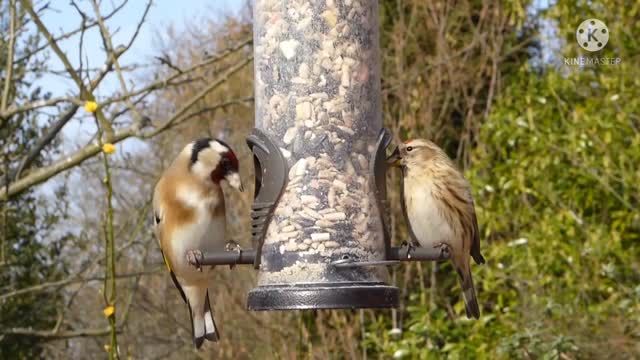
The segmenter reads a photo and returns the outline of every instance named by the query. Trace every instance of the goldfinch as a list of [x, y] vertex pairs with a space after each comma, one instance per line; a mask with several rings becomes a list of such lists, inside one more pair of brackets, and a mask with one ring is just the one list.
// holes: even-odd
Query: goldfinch
[[186, 145], [169, 167], [165, 171], [155, 187], [153, 200], [155, 231], [164, 260], [174, 283], [188, 306], [192, 324], [192, 331], [195, 347], [200, 349], [205, 339], [214, 342], [219, 341], [219, 333], [212, 315], [209, 293], [209, 284], [214, 266], [199, 269], [191, 265], [187, 258], [194, 249], [197, 253], [219, 251], [224, 251], [226, 244], [225, 232], [226, 228], [225, 201], [220, 184], [223, 180], [236, 190], [243, 191], [238, 168], [238, 159], [230, 147], [222, 141], [209, 138], [203, 138]]
[[467, 318], [479, 318], [480, 312], [474, 287], [470, 266], [470, 256], [479, 264], [484, 264], [485, 260], [480, 251], [480, 238], [474, 204], [469, 185], [461, 173], [443, 150], [432, 142], [421, 139], [415, 139], [399, 145], [387, 160], [388, 164], [401, 167], [403, 178], [402, 198], [403, 208], [413, 240], [423, 247], [439, 247], [449, 252], [451, 260], [460, 278]]

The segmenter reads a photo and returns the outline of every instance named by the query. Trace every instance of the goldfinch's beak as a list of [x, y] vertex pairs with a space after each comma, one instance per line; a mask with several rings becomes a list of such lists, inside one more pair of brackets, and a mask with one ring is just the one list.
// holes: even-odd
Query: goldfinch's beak
[[233, 173], [230, 173], [225, 177], [228, 182], [230, 186], [236, 189], [241, 192], [245, 191], [244, 190], [239, 173], [235, 172], [231, 172]]
[[400, 151], [398, 146], [396, 148], [392, 154], [386, 159], [387, 164], [391, 166], [397, 167], [401, 165], [401, 161], [402, 159], [400, 155]]

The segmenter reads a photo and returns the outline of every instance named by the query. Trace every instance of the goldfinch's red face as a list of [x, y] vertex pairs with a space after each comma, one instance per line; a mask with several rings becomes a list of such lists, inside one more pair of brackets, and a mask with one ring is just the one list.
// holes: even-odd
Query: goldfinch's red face
[[190, 147], [191, 155], [190, 169], [194, 174], [202, 179], [210, 179], [213, 183], [218, 184], [223, 180], [226, 180], [230, 186], [240, 191], [244, 190], [243, 189], [239, 174], [239, 163], [235, 154], [229, 146], [221, 141], [208, 138], [204, 138], [196, 141]]

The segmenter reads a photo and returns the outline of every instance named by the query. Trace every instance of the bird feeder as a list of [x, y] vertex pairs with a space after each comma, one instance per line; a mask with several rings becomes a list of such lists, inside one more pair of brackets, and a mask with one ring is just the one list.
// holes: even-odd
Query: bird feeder
[[252, 310], [388, 308], [398, 306], [398, 289], [388, 283], [387, 265], [406, 260], [440, 260], [449, 256], [438, 249], [416, 249], [410, 252], [410, 247], [391, 247], [386, 194], [386, 151], [391, 139], [389, 132], [382, 128], [381, 107], [378, 18], [378, 6], [375, 0], [324, 0], [315, 2], [300, 0], [256, 0], [254, 10], [254, 43], [256, 127], [246, 141], [254, 155], [255, 175], [255, 193], [251, 211], [253, 250], [203, 255], [200, 265], [235, 264], [253, 264], [258, 271], [258, 286], [248, 293], [247, 308]]
[[[384, 166], [384, 136], [380, 136], [381, 126], [380, 78], [377, 5], [375, 1], [328, 0], [315, 4], [309, 1], [277, 0], [256, 0], [254, 18], [256, 131], [249, 143], [256, 155], [259, 182], [281, 185], [268, 188], [257, 185], [256, 199], [266, 198], [254, 204], [254, 240], [257, 247], [256, 264], [259, 268], [258, 287], [249, 293], [248, 306], [252, 310], [327, 308], [392, 307], [398, 303], [398, 289], [386, 284], [388, 275], [385, 267], [336, 267], [341, 263], [385, 260], [384, 233], [376, 196], [375, 165]], [[382, 161], [375, 163], [375, 154], [379, 146], [383, 147]], [[263, 161], [258, 153], [266, 149], [269, 153]]]

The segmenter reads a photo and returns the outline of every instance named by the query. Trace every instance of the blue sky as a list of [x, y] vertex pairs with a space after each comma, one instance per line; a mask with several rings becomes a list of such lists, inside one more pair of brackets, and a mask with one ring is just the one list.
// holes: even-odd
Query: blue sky
[[[156, 0], [153, 5], [148, 15], [146, 23], [141, 30], [137, 40], [128, 53], [121, 58], [122, 65], [134, 62], [143, 62], [153, 56], [157, 37], [165, 32], [165, 28], [169, 25], [174, 25], [179, 31], [185, 23], [192, 23], [205, 18], [228, 13], [234, 13], [245, 3], [240, 0], [185, 0], [181, 1], [165, 0]], [[126, 43], [134, 31], [137, 23], [145, 7], [146, 1], [140, 0], [130, 0], [123, 9], [106, 24], [111, 32], [118, 31], [113, 38], [114, 46]], [[48, 11], [43, 18], [44, 22], [55, 35], [78, 27], [80, 23], [80, 18], [75, 10], [65, 1], [52, 1], [52, 8], [57, 11]], [[85, 55], [91, 66], [101, 66], [105, 58], [104, 50], [96, 27], [85, 35]], [[42, 84], [55, 95], [61, 95], [76, 87], [70, 81], [59, 77], [50, 76], [43, 79]], [[59, 44], [76, 65], [78, 60], [78, 37], [74, 37]], [[94, 15], [89, 1], [79, 1], [81, 7], [87, 14]], [[104, 15], [113, 8], [113, 1], [104, 0], [101, 11]], [[52, 53], [50, 66], [54, 69], [61, 69], [62, 65]], [[116, 86], [115, 79], [108, 79], [107, 84]], [[103, 87], [102, 92], [108, 93], [107, 89]], [[118, 5], [120, 0], [114, 0]]]

